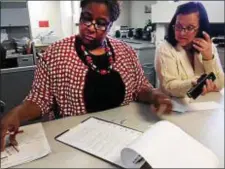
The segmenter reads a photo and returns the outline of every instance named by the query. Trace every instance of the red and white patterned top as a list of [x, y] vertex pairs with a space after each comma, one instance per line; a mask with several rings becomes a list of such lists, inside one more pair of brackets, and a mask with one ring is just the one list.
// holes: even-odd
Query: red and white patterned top
[[[88, 66], [83, 63], [77, 54], [75, 50], [75, 45], [76, 36], [71, 36], [55, 43], [50, 46], [43, 55], [38, 62], [31, 91], [25, 100], [29, 100], [35, 103], [40, 107], [42, 111], [42, 116], [49, 112], [49, 119], [54, 118], [54, 114], [49, 110], [52, 108], [53, 100], [54, 96], [60, 109], [60, 113], [61, 117], [77, 115], [82, 115], [87, 113], [85, 108], [84, 97], [83, 93], [84, 89], [85, 77], [88, 70]], [[152, 86], [145, 77], [137, 56], [134, 50], [124, 42], [108, 37], [115, 54], [115, 61], [112, 66], [120, 75], [125, 85], [125, 96], [122, 105], [126, 105], [135, 100], [139, 92], [143, 89], [147, 89], [152, 88]]]

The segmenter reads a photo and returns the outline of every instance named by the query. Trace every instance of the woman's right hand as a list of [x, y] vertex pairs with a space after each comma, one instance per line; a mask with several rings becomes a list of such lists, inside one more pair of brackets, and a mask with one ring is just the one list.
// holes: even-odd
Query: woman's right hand
[[17, 145], [16, 136], [16, 132], [17, 134], [20, 124], [20, 120], [17, 111], [11, 111], [2, 117], [1, 122], [1, 151], [5, 151], [6, 141], [5, 139], [7, 134], [9, 134], [9, 140], [11, 144], [16, 145]]
[[[6, 145], [5, 144], [5, 138], [6, 134], [9, 134], [9, 140], [11, 144], [16, 145], [17, 145], [16, 136], [16, 134], [20, 131], [18, 131], [20, 124], [20, 122], [35, 119], [39, 117], [41, 117], [41, 110], [39, 106], [33, 102], [29, 101], [24, 101], [23, 104], [20, 105], [11, 110], [11, 111], [3, 116], [3, 118], [1, 118], [1, 127], [0, 125], [1, 133], [1, 151], [4, 151]], [[27, 113], [28, 112], [30, 113]]]

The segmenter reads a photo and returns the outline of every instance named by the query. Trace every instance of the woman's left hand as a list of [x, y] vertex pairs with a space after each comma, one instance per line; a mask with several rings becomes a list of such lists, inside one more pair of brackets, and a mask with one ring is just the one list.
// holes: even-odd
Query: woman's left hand
[[193, 47], [199, 51], [203, 56], [203, 59], [206, 60], [211, 60], [213, 58], [212, 49], [212, 42], [209, 35], [205, 32], [203, 31], [204, 40], [203, 38], [195, 38], [193, 41]]
[[208, 80], [206, 80], [206, 85], [204, 85], [202, 95], [205, 95], [206, 93], [213, 92], [218, 92], [219, 91], [215, 83], [211, 80], [206, 79]]

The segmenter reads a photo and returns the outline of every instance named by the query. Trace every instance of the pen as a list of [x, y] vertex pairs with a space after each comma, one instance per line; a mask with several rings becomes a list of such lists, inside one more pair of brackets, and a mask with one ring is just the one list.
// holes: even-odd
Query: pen
[[136, 164], [137, 164], [144, 160], [144, 158], [139, 155], [134, 159], [133, 163]]
[[[16, 136], [14, 135], [25, 132], [23, 130], [19, 130], [15, 132], [6, 132], [6, 135], [9, 135], [14, 136], [12, 135]], [[15, 152], [19, 152], [18, 148], [13, 144], [11, 143], [8, 145], [11, 146], [17, 151]]]
[[1, 158], [2, 161], [4, 159], [8, 157], [6, 156], [2, 157]]
[[19, 152], [18, 148], [14, 145], [11, 143], [10, 142], [10, 146], [11, 146], [18, 152]]

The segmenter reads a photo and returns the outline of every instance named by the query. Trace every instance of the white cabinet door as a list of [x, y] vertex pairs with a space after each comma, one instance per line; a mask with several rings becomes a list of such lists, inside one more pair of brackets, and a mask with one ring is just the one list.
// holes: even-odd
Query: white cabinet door
[[1, 9], [1, 26], [28, 26], [30, 22], [29, 20], [29, 16], [28, 9], [26, 8], [7, 8], [5, 9]]
[[225, 68], [225, 61], [224, 63], [225, 57], [225, 49], [221, 47], [219, 47], [217, 48], [220, 59], [220, 61], [222, 65], [223, 68]]

